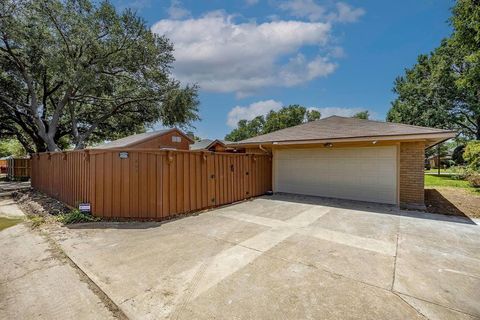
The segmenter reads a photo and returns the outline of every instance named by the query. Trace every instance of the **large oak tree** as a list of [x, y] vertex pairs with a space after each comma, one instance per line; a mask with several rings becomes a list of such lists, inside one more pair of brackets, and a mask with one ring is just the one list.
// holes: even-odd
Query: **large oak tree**
[[197, 86], [182, 87], [171, 75], [170, 71], [173, 60], [173, 45], [164, 37], [153, 34], [146, 26], [145, 22], [128, 9], [119, 14], [109, 2], [93, 3], [89, 0], [3, 0], [0, 5], [0, 118], [7, 119], [0, 124], [0, 135], [17, 137], [28, 151], [59, 150], [64, 144], [72, 144], [77, 148], [83, 148], [87, 143], [111, 139], [144, 130], [146, 126], [159, 122], [166, 126], [178, 125], [185, 126], [198, 119]]
[[450, 20], [454, 31], [450, 37], [442, 41], [441, 45], [430, 54], [419, 56], [416, 64], [411, 68], [406, 70], [405, 75], [398, 77], [395, 82], [394, 91], [397, 95], [387, 116], [388, 121], [459, 130], [466, 138], [480, 139], [480, 0], [459, 0], [452, 9], [453, 14]]

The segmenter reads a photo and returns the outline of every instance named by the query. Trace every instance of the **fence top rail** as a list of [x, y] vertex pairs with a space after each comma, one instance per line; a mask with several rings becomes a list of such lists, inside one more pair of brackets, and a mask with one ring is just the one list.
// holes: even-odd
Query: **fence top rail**
[[236, 156], [271, 156], [267, 153], [259, 154], [261, 153], [241, 153], [219, 152], [214, 152], [206, 150], [183, 150], [163, 149], [141, 148], [111, 148], [107, 149], [92, 149], [72, 150], [58, 151], [48, 152], [32, 153], [31, 158], [42, 156], [55, 155], [63, 155], [76, 153], [80, 153], [92, 155], [99, 154], [117, 152], [132, 152], [160, 154], [175, 153], [203, 154], [212, 155], [219, 154], [217, 155]]

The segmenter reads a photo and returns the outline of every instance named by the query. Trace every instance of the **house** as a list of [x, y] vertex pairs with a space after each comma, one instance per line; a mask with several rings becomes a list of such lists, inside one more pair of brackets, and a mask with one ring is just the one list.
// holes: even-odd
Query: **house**
[[398, 205], [409, 208], [424, 208], [424, 149], [454, 137], [456, 133], [452, 131], [400, 124], [334, 116], [307, 123], [237, 142], [234, 146], [271, 153], [273, 157], [273, 191], [384, 203]]
[[207, 150], [213, 152], [241, 152], [244, 150], [238, 150], [234, 148], [231, 147], [232, 142], [216, 139], [217, 140], [206, 139], [202, 139], [204, 140], [196, 141], [194, 144], [190, 145], [190, 150]]
[[440, 156], [440, 162], [439, 160], [439, 156], [437, 155], [432, 155], [428, 157], [427, 160], [431, 168], [438, 168], [440, 163], [441, 167], [448, 167], [450, 166], [449, 162], [452, 160], [452, 156], [450, 155]]
[[174, 128], [170, 129], [160, 130], [132, 135], [100, 145], [93, 147], [93, 149], [109, 149], [124, 148], [147, 149], [164, 149], [185, 150], [189, 150], [190, 146], [194, 141], [179, 129]]

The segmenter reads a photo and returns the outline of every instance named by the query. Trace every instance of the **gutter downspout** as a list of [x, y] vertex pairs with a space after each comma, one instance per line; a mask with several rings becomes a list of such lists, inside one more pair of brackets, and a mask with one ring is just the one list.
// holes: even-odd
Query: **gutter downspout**
[[259, 147], [259, 149], [263, 151], [265, 153], [271, 156], [271, 153], [260, 144]]
[[272, 190], [267, 191], [266, 195], [273, 195], [274, 191], [273, 192], [274, 180], [274, 172], [273, 157], [273, 153], [271, 153], [260, 144], [259, 145], [259, 149], [266, 153], [268, 155], [269, 155], [272, 162], [272, 165], [271, 170], [272, 170], [271, 174], [272, 180]]

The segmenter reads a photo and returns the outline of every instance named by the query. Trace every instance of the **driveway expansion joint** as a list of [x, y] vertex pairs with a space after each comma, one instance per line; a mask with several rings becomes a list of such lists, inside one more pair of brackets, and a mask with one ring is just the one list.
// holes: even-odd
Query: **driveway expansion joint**
[[396, 274], [396, 270], [398, 254], [398, 248], [400, 235], [399, 232], [397, 232], [396, 237], [396, 245], [394, 259], [394, 263], [393, 274], [392, 281], [391, 290], [393, 293], [393, 290], [395, 282]]

